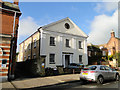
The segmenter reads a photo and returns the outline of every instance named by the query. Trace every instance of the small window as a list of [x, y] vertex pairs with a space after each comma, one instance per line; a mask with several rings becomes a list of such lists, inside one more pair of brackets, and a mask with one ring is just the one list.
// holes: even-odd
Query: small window
[[36, 38], [34, 41], [34, 48], [36, 48]]
[[24, 60], [26, 60], [26, 56], [24, 56]]
[[91, 70], [96, 70], [97, 67], [96, 66], [92, 66], [88, 68]]
[[88, 56], [91, 57], [91, 51], [88, 51]]
[[66, 39], [66, 47], [70, 47], [69, 44], [69, 39]]
[[105, 66], [105, 70], [107, 70], [107, 71], [111, 69], [107, 66]]
[[96, 57], [97, 53], [95, 50], [95, 55]]
[[65, 23], [65, 28], [68, 29], [70, 28], [70, 25], [67, 23]]
[[83, 42], [79, 41], [79, 49], [82, 49], [82, 43]]
[[34, 54], [33, 57], [33, 59], [36, 59], [36, 54]]
[[104, 66], [100, 66], [100, 70], [105, 70], [105, 67]]
[[7, 64], [7, 60], [5, 58], [3, 61], [2, 59], [2, 64]]
[[55, 46], [55, 37], [50, 37], [50, 46]]
[[30, 59], [30, 55], [28, 55], [28, 59]]
[[82, 55], [79, 55], [79, 63], [82, 63]]
[[55, 64], [55, 54], [50, 54], [49, 58], [50, 60], [50, 64]]
[[106, 51], [102, 51], [103, 56], [106, 56]]
[[31, 47], [31, 43], [29, 43], [28, 48], [30, 51]]

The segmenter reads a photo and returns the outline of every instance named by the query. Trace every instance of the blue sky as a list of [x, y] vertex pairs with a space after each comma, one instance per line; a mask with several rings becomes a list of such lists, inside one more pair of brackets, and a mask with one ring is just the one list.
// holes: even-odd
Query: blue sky
[[22, 14], [20, 18], [19, 32], [18, 44], [24, 40], [30, 35], [36, 31], [38, 27], [51, 23], [64, 18], [68, 17], [89, 36], [88, 41], [88, 43], [99, 44], [103, 44], [107, 42], [110, 36], [110, 32], [113, 28], [116, 33], [116, 36], [118, 32], [117, 31], [117, 3], [111, 2], [112, 3], [98, 2], [20, 2], [19, 4]]

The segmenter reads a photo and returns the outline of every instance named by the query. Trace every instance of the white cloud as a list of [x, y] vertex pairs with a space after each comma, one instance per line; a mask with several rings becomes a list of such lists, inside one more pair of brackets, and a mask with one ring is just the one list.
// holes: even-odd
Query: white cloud
[[40, 25], [37, 25], [33, 18], [29, 16], [28, 17], [21, 19], [19, 23], [19, 31], [18, 29], [19, 33], [18, 33], [20, 37], [23, 36], [28, 36], [32, 34], [33, 32], [37, 31], [37, 30], [39, 26]]
[[113, 14], [112, 16], [108, 16], [104, 14], [103, 15], [95, 16], [95, 17], [91, 24], [91, 32], [89, 33], [88, 42], [89, 43], [98, 44], [102, 44], [107, 43], [110, 37], [110, 31], [113, 29], [115, 32], [117, 37], [118, 35], [118, 10], [116, 10]]
[[97, 3], [96, 7], [94, 8], [96, 12], [97, 11], [99, 13], [103, 12], [101, 13], [103, 13], [107, 11], [108, 12], [116, 10], [118, 7], [118, 3], [116, 2], [105, 2], [103, 3], [102, 1], [101, 3]]
[[[28, 17], [21, 19], [19, 23], [18, 34], [18, 41], [17, 45], [19, 45], [19, 43], [26, 39], [26, 38], [36, 31], [37, 31], [38, 27], [39, 29], [39, 25], [37, 25], [37, 24], [32, 17], [28, 16]], [[19, 46], [17, 46], [17, 53], [19, 50]]]

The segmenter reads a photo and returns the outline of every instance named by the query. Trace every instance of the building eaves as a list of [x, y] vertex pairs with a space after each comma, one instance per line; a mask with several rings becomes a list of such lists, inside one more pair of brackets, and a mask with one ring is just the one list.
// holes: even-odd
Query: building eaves
[[21, 12], [20, 11], [19, 6], [13, 3], [8, 2], [0, 2], [1, 3], [2, 3], [2, 8], [13, 10]]
[[21, 44], [28, 39], [38, 32], [40, 32], [38, 30], [35, 32], [24, 40], [25, 41], [22, 41], [19, 45]]

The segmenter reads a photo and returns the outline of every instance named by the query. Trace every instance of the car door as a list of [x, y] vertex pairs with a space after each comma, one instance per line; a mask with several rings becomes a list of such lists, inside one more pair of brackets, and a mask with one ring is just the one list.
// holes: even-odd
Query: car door
[[115, 71], [113, 70], [109, 67], [110, 71], [109, 69], [109, 75], [110, 75], [109, 79], [114, 79], [115, 77]]
[[104, 78], [105, 79], [109, 78], [108, 77], [106, 73], [108, 72], [106, 71], [104, 66], [100, 66], [100, 74], [102, 74]]
[[105, 68], [108, 78], [106, 79], [112, 79], [114, 77], [114, 73], [113, 72], [110, 68], [111, 67], [105, 66]]

